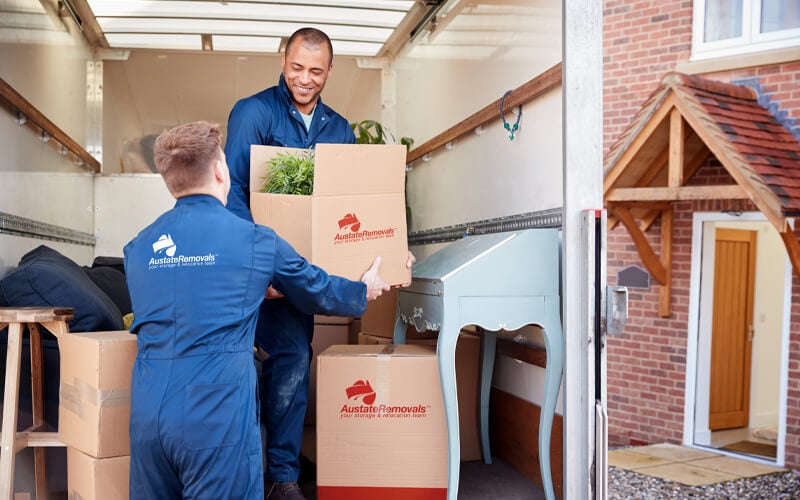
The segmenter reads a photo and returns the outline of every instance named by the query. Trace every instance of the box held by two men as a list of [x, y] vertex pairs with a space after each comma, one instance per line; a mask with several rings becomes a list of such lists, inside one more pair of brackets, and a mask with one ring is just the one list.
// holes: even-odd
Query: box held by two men
[[129, 428], [130, 412], [130, 393], [132, 370], [137, 352], [136, 336], [127, 331], [72, 333], [59, 338], [60, 364], [59, 434], [64, 443], [94, 458], [125, 456], [130, 454]]
[[382, 279], [391, 286], [410, 282], [410, 271], [406, 266], [408, 255], [404, 186], [406, 150], [404, 145], [332, 144], [318, 144], [315, 150], [314, 183], [312, 195], [269, 194], [260, 192], [268, 169], [267, 162], [279, 152], [298, 154], [302, 149], [255, 145], [251, 145], [250, 178], [250, 208], [255, 222], [272, 228], [310, 262], [330, 273], [358, 281], [377, 255], [383, 257], [379, 273]]
[[129, 478], [130, 456], [121, 456], [106, 458], [96, 458], [88, 455], [73, 447], [68, 447], [67, 452], [68, 476], [68, 495], [69, 499], [92, 500], [127, 500], [129, 496]]
[[445, 499], [447, 494], [448, 460], [446, 423], [435, 350], [431, 345], [338, 345], [330, 347], [317, 357], [317, 499], [322, 500], [342, 499], [355, 500], [369, 500], [377, 498], [432, 499]]

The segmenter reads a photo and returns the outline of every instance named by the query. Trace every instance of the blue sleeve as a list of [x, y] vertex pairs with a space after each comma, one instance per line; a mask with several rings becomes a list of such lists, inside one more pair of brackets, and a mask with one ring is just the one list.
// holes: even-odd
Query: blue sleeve
[[298, 254], [290, 244], [276, 235], [275, 252], [276, 256], [275, 269], [272, 285], [286, 297], [294, 307], [306, 314], [321, 314], [335, 316], [361, 316], [366, 308], [366, 285], [359, 281], [353, 281], [337, 276], [327, 274], [324, 270], [307, 262], [303, 257]]
[[231, 212], [248, 221], [253, 221], [249, 206], [250, 158], [250, 145], [255, 144], [264, 144], [263, 138], [268, 135], [272, 125], [270, 111], [267, 104], [252, 97], [240, 100], [234, 106], [228, 119], [227, 138], [225, 149], [226, 160], [229, 168], [231, 179], [231, 187], [227, 202], [227, 207]]
[[347, 125], [347, 129], [345, 133], [346, 137], [344, 141], [342, 142], [345, 144], [355, 144], [356, 140], [354, 133], [352, 129], [349, 125], [349, 122]]

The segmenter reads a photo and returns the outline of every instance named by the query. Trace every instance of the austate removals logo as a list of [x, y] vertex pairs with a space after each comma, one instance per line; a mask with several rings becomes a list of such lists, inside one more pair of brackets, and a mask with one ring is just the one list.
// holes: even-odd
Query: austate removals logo
[[396, 227], [390, 227], [374, 230], [361, 230], [362, 223], [354, 212], [352, 213], [346, 213], [338, 222], [339, 231], [334, 238], [334, 244], [347, 243], [356, 243], [368, 240], [372, 240], [395, 237], [396, 231]]
[[157, 254], [162, 253], [166, 253], [166, 256], [173, 257], [176, 251], [176, 246], [169, 234], [162, 234], [157, 241], [152, 244], [153, 252]]
[[370, 385], [369, 381], [365, 380], [358, 380], [351, 386], [345, 389], [348, 399], [353, 400], [361, 399], [366, 404], [371, 406], [374, 402], [377, 395]]
[[216, 255], [212, 254], [200, 255], [176, 255], [177, 246], [170, 234], [162, 234], [152, 245], [154, 256], [149, 259], [148, 264], [148, 269], [182, 267], [205, 266], [215, 265], [216, 261]]
[[344, 229], [348, 228], [352, 232], [357, 232], [360, 228], [361, 224], [357, 217], [355, 213], [347, 213], [343, 218], [338, 221], [338, 225], [340, 229]]
[[[429, 406], [422, 404], [374, 404], [377, 396], [369, 381], [365, 379], [357, 381], [345, 389], [346, 397], [354, 403], [345, 403], [340, 410], [340, 418], [422, 418], [426, 416]], [[362, 404], [354, 404], [360, 402]]]

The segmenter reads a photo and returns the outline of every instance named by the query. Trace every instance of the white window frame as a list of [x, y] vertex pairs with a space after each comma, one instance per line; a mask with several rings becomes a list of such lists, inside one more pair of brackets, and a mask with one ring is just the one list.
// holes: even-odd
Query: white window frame
[[743, 0], [742, 25], [742, 35], [738, 37], [710, 42], [704, 42], [706, 0], [694, 0], [693, 8], [692, 52], [691, 61], [726, 57], [752, 53], [800, 46], [800, 28], [778, 31], [764, 34], [760, 33], [761, 7], [761, 0]]

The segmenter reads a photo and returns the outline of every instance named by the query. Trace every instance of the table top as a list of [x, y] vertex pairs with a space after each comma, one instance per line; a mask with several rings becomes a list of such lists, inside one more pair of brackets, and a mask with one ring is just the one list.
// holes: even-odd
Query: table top
[[74, 309], [69, 307], [0, 307], [0, 323], [32, 323], [62, 321], [70, 321], [74, 316]]

